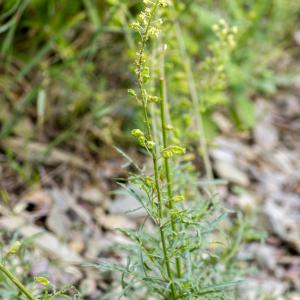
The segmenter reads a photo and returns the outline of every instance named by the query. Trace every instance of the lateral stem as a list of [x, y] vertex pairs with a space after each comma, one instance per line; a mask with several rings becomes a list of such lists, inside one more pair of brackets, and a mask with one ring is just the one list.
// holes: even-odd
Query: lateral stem
[[167, 249], [167, 247], [164, 229], [165, 228], [161, 227], [161, 222], [163, 218], [163, 207], [162, 198], [159, 180], [159, 173], [158, 168], [157, 157], [155, 153], [154, 152], [152, 157], [153, 159], [154, 172], [155, 182], [155, 186], [157, 194], [158, 204], [158, 211], [160, 223], [159, 225], [160, 229], [160, 233], [161, 239], [164, 258], [166, 266], [167, 272], [169, 278], [172, 296], [174, 300], [176, 299], [176, 288], [175, 288], [173, 276], [172, 271], [170, 265], [170, 261]]
[[[162, 61], [162, 72], [160, 80], [160, 109], [161, 123], [162, 131], [163, 147], [165, 150], [168, 146], [168, 136], [166, 124], [166, 106], [167, 102], [166, 85], [164, 77], [164, 66]], [[170, 163], [169, 158], [165, 157], [164, 159], [164, 163], [167, 183], [168, 203], [171, 210], [174, 210], [173, 191], [172, 182], [170, 168]], [[176, 260], [176, 267], [177, 277], [181, 279], [181, 262], [180, 257], [176, 257], [175, 262]], [[174, 234], [178, 233], [177, 229], [175, 216], [172, 213], [170, 217], [171, 223], [171, 227]]]
[[[206, 177], [208, 181], [213, 181], [214, 178], [211, 164], [209, 156], [208, 146], [204, 128], [203, 120], [201, 112], [199, 112], [200, 102], [192, 70], [191, 63], [188, 56], [181, 28], [179, 22], [175, 20], [174, 26], [175, 24], [176, 35], [181, 54], [184, 64], [185, 71], [187, 75], [188, 80], [188, 84], [195, 116], [196, 125], [199, 137], [200, 153], [203, 158], [205, 169]], [[210, 190], [214, 190], [214, 184]]]
[[0, 271], [7, 276], [7, 277], [22, 293], [30, 300], [37, 300], [25, 286], [19, 281], [17, 277], [6, 268], [5, 267], [4, 265], [0, 263]]

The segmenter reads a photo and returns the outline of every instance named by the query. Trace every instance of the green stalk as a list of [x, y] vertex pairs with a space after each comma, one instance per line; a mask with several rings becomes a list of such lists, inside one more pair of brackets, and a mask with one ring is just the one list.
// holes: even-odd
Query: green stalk
[[143, 34], [140, 48], [139, 53], [139, 60], [137, 66], [138, 66], [138, 70], [137, 74], [138, 78], [138, 84], [140, 92], [140, 94], [142, 98], [142, 103], [144, 115], [147, 131], [148, 139], [152, 140], [151, 129], [151, 128], [147, 112], [147, 100], [144, 95], [143, 90], [142, 66], [143, 64], [142, 59], [144, 52], [146, 43], [148, 38], [148, 34], [151, 23], [156, 12], [159, 4], [159, 1], [157, 0], [153, 8], [152, 9], [151, 14], [146, 27], [144, 34]]
[[203, 121], [201, 113], [197, 113], [199, 109], [200, 105], [200, 101], [198, 95], [196, 86], [192, 70], [191, 63], [189, 59], [179, 23], [176, 20], [175, 23], [176, 35], [184, 65], [188, 80], [188, 84], [192, 102], [193, 108], [195, 113], [196, 125], [198, 130], [201, 152], [201, 156], [203, 157], [206, 174], [206, 177], [209, 182], [212, 182], [214, 178], [211, 164], [208, 152], [208, 147], [204, 129]]
[[14, 283], [19, 290], [30, 300], [37, 300], [28, 290], [15, 276], [15, 275], [10, 272], [10, 271], [5, 268], [3, 264], [0, 263], [0, 271], [6, 275], [12, 283]]
[[[170, 260], [168, 255], [166, 239], [164, 229], [161, 225], [161, 222], [163, 218], [163, 203], [160, 184], [159, 179], [159, 174], [157, 152], [156, 147], [155, 147], [149, 151], [152, 157], [154, 172], [155, 186], [158, 204], [159, 226], [161, 240], [163, 253], [167, 272], [170, 284], [172, 300], [176, 300], [176, 290], [175, 286], [172, 272], [170, 264]], [[148, 115], [147, 104], [147, 99], [143, 93], [144, 85], [143, 87], [142, 68], [143, 63], [142, 58], [144, 53], [145, 47], [148, 37], [148, 32], [153, 18], [157, 10], [159, 4], [159, 0], [157, 0], [155, 4], [152, 9], [151, 14], [149, 19], [144, 33], [143, 34], [140, 48], [139, 53], [139, 60], [137, 64], [138, 68], [137, 76], [138, 78], [138, 85], [141, 97], [142, 97], [142, 104], [144, 119], [145, 124], [147, 133], [147, 140], [153, 140], [151, 130], [151, 126]]]
[[[160, 228], [160, 233], [162, 245], [163, 252], [166, 266], [167, 272], [169, 278], [172, 296], [174, 300], [177, 298], [176, 295], [176, 289], [174, 283], [172, 271], [170, 266], [170, 262], [167, 250], [164, 228], [161, 227], [161, 224], [159, 224]], [[157, 194], [158, 202], [158, 206], [159, 220], [161, 221], [163, 218], [163, 209], [161, 192], [159, 180], [159, 176], [157, 158], [156, 154], [154, 153], [152, 157], [153, 159], [154, 170], [155, 184]]]
[[[158, 141], [159, 140], [158, 123], [158, 117], [156, 113], [156, 103], [150, 103], [150, 116], [152, 125], [153, 139]], [[155, 70], [154, 66], [154, 62], [157, 54], [154, 46], [154, 50], [152, 51], [151, 62], [151, 73], [154, 74]], [[154, 90], [155, 85], [154, 81], [151, 77], [151, 88], [153, 88]], [[156, 151], [157, 152], [158, 150], [157, 145], [155, 145]]]
[[[157, 160], [156, 146], [154, 149], [150, 150], [150, 151], [152, 158], [153, 165], [154, 171], [155, 187], [157, 196], [158, 206], [158, 210], [159, 220], [161, 221], [163, 218], [163, 204], [160, 185], [159, 181], [158, 158]], [[169, 278], [172, 296], [174, 300], [176, 299], [176, 288], [175, 288], [173, 276], [172, 271], [170, 265], [170, 260], [168, 254], [165, 235], [164, 230], [165, 229], [161, 227], [161, 224], [159, 224], [160, 228], [160, 233], [163, 252], [165, 262], [168, 276]], [[152, 139], [151, 128], [146, 105], [143, 105], [143, 112], [147, 130], [147, 134], [150, 139]]]
[[[168, 140], [166, 124], [166, 110], [165, 108], [167, 99], [166, 90], [166, 85], [164, 77], [164, 71], [162, 71], [162, 76], [160, 79], [160, 109], [161, 123], [162, 131], [163, 147], [165, 150], [168, 146]], [[175, 209], [174, 208], [172, 181], [171, 177], [170, 170], [169, 158], [165, 157], [164, 160], [165, 170], [166, 174], [167, 186], [168, 198], [169, 202], [168, 203], [171, 210]], [[176, 269], [178, 278], [182, 277], [181, 276], [181, 262], [180, 257], [176, 257]], [[175, 216], [171, 215], [171, 226], [172, 230], [176, 235], [177, 231], [177, 228], [175, 220]], [[162, 66], [162, 69], [164, 69], [164, 66]]]
[[[154, 171], [155, 187], [157, 196], [158, 206], [158, 210], [159, 220], [161, 221], [163, 218], [163, 203], [161, 193], [161, 189], [159, 181], [158, 159], [157, 158], [156, 147], [150, 151], [152, 158], [153, 165]], [[168, 254], [166, 243], [165, 233], [164, 232], [164, 228], [161, 227], [161, 224], [159, 224], [160, 228], [159, 227], [160, 233], [162, 246], [164, 258], [166, 266], [167, 272], [169, 278], [172, 296], [174, 300], [176, 299], [176, 288], [175, 288], [173, 276], [172, 271], [170, 265], [170, 260]], [[151, 127], [146, 106], [143, 106], [144, 119], [145, 119], [147, 131], [147, 135], [152, 139], [151, 128], [150, 130]]]

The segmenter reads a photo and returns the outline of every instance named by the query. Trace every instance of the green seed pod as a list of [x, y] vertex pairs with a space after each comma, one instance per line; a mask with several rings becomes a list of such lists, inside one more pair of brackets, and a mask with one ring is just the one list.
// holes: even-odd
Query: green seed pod
[[172, 199], [177, 202], [184, 201], [185, 199], [186, 198], [182, 195], [175, 195], [175, 197], [174, 195]]
[[185, 154], [186, 150], [186, 149], [180, 146], [172, 146], [171, 149], [172, 153], [176, 155], [180, 155]]
[[6, 255], [6, 257], [8, 257], [14, 255], [19, 252], [19, 251], [21, 247], [21, 243], [18, 241], [16, 241], [9, 249]]
[[167, 124], [165, 128], [170, 131], [174, 130], [174, 128], [171, 124]]
[[144, 133], [139, 129], [134, 129], [131, 131], [131, 135], [137, 138], [144, 136]]
[[128, 94], [135, 97], [137, 96], [136, 92], [132, 89], [128, 89]]
[[42, 284], [44, 286], [48, 286], [50, 283], [48, 279], [44, 277], [40, 276], [34, 278], [35, 282]]
[[143, 136], [139, 136], [138, 139], [139, 144], [144, 147], [146, 146], [146, 138]]
[[142, 72], [142, 78], [143, 82], [147, 82], [150, 78], [150, 71], [149, 67], [144, 67], [143, 71]]
[[155, 144], [153, 141], [147, 141], [146, 144], [147, 148], [151, 150], [152, 149], [154, 148]]
[[153, 181], [152, 177], [148, 176], [145, 178], [145, 182], [148, 187], [152, 187], [153, 185]]
[[173, 155], [172, 151], [168, 150], [164, 150], [162, 153], [163, 157], [166, 158], [171, 158]]
[[154, 103], [160, 102], [159, 101], [159, 97], [155, 96], [148, 96], [148, 101]]
[[159, 0], [159, 5], [162, 7], [167, 7], [169, 5], [169, 1], [167, 0]]

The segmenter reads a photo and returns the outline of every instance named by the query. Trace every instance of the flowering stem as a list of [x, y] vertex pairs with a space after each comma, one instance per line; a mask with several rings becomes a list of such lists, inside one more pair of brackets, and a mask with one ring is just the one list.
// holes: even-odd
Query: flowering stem
[[[159, 223], [160, 229], [160, 233], [161, 239], [164, 258], [166, 266], [167, 272], [169, 278], [172, 296], [174, 300], [176, 299], [176, 291], [173, 279], [173, 276], [172, 271], [170, 266], [170, 262], [167, 250], [166, 240], [165, 235], [164, 228]], [[163, 217], [163, 209], [161, 191], [159, 181], [159, 176], [157, 158], [156, 154], [154, 153], [152, 157], [153, 159], [154, 170], [155, 184], [157, 194], [158, 204], [158, 211], [160, 223], [162, 221]]]
[[[159, 171], [158, 162], [157, 147], [153, 147], [155, 148], [148, 149], [151, 154], [154, 172], [155, 189], [157, 198], [158, 206], [158, 210], [159, 226], [162, 249], [171, 291], [171, 296], [173, 300], [176, 300], [176, 290], [175, 286], [167, 248], [165, 233], [164, 229], [162, 225], [163, 215], [163, 202], [161, 188], [159, 180]], [[151, 24], [156, 12], [159, 5], [159, 0], [157, 0], [151, 10], [149, 19], [148, 19], [145, 30], [142, 34], [142, 38], [139, 51], [138, 53], [137, 70], [138, 85], [141, 98], [143, 114], [145, 124], [146, 128], [147, 140], [153, 141], [150, 119], [149, 121], [147, 102], [147, 97], [144, 92], [144, 81], [142, 71], [143, 73], [143, 60], [145, 48], [146, 43], [148, 39], [148, 35]]]
[[[156, 103], [150, 103], [150, 116], [152, 125], [153, 139], [157, 141], [159, 140], [159, 136], [158, 127], [159, 122], [158, 117], [156, 113]], [[151, 63], [151, 72], [152, 74], [156, 71], [155, 70], [154, 62], [156, 58], [156, 53], [155, 46], [152, 52]], [[155, 84], [153, 78], [151, 78], [151, 88], [154, 89]], [[155, 145], [156, 149], [157, 152], [157, 145]]]
[[[162, 76], [160, 79], [160, 109], [161, 123], [162, 131], [163, 147], [165, 150], [168, 146], [168, 141], [166, 123], [166, 114], [165, 107], [167, 99], [166, 90], [166, 86], [164, 78], [164, 73], [163, 68], [164, 70], [163, 62], [162, 65]], [[169, 207], [172, 211], [174, 209], [173, 192], [170, 170], [169, 158], [165, 156], [164, 161], [167, 183], [168, 201]], [[177, 277], [181, 278], [181, 264], [180, 257], [176, 257], [176, 265]], [[171, 227], [174, 234], [178, 233], [177, 232], [176, 224], [174, 215], [171, 215]]]
[[198, 95], [194, 77], [192, 72], [191, 63], [187, 54], [186, 48], [179, 23], [175, 21], [176, 34], [180, 50], [183, 60], [185, 69], [188, 79], [188, 84], [192, 102], [193, 108], [195, 113], [196, 125], [198, 130], [200, 144], [201, 154], [203, 158], [207, 180], [210, 182], [214, 179], [212, 168], [208, 152], [208, 147], [204, 129], [203, 121], [201, 113], [198, 113], [200, 105], [200, 101]]
[[3, 264], [0, 263], [0, 271], [6, 275], [12, 283], [14, 283], [21, 292], [30, 300], [36, 300], [36, 299], [28, 290], [15, 276], [15, 275], [10, 272], [10, 271], [5, 268]]
[[150, 17], [148, 20], [146, 28], [144, 34], [143, 34], [140, 48], [138, 56], [139, 56], [138, 63], [137, 62], [138, 70], [137, 68], [138, 84], [139, 88], [142, 99], [142, 103], [144, 115], [146, 126], [147, 131], [148, 139], [152, 139], [150, 122], [149, 121], [147, 110], [147, 100], [144, 94], [143, 89], [142, 67], [143, 65], [143, 57], [146, 43], [148, 38], [148, 34], [152, 20], [157, 10], [159, 4], [159, 0], [157, 0], [151, 11]]

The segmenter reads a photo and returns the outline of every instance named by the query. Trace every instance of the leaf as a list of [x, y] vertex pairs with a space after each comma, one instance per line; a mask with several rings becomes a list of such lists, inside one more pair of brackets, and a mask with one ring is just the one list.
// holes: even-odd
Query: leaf
[[210, 228], [212, 229], [217, 227], [221, 222], [227, 218], [228, 214], [229, 213], [225, 212], [224, 213], [217, 217], [214, 221], [210, 223]]
[[[118, 183], [121, 187], [125, 189], [128, 193], [130, 195], [136, 199], [148, 213], [149, 215], [153, 215], [152, 214], [147, 205], [146, 205], [144, 200], [142, 196], [137, 193], [133, 188], [127, 186], [127, 185], [120, 183]], [[130, 212], [129, 210], [128, 212]]]
[[99, 29], [101, 25], [101, 21], [97, 12], [97, 8], [95, 7], [91, 1], [92, 0], [83, 0], [83, 2], [87, 10], [89, 17], [91, 20], [96, 30], [98, 30]]
[[87, 267], [93, 267], [101, 270], [102, 271], [110, 271], [114, 272], [117, 271], [123, 273], [130, 273], [128, 269], [125, 267], [119, 264], [108, 262], [101, 262], [97, 264], [85, 264], [82, 266]]
[[22, 69], [18, 75], [16, 79], [16, 81], [20, 81], [22, 79], [30, 72], [33, 67], [37, 65], [52, 48], [52, 47], [57, 39], [63, 35], [66, 31], [74, 26], [78, 23], [84, 18], [85, 14], [84, 13], [80, 13], [76, 15], [67, 23], [66, 23], [65, 27], [61, 28], [59, 31], [52, 35], [52, 37], [36, 54]]
[[[13, 18], [13, 21], [7, 33], [3, 42], [2, 41], [1, 53], [2, 55], [6, 55], [12, 44], [15, 33], [17, 26], [18, 22], [20, 19], [20, 17], [24, 11], [29, 2], [28, 0], [24, 0], [18, 8], [18, 10]], [[15, 8], [16, 7], [11, 8], [14, 10]], [[18, 4], [19, 6], [19, 1]]]
[[25, 109], [30, 105], [35, 98], [36, 95], [38, 90], [38, 86], [26, 94], [25, 96], [20, 102], [12, 117], [5, 123], [4, 123], [1, 131], [0, 132], [0, 139], [2, 139], [10, 135], [13, 130], [24, 114]]
[[37, 103], [37, 108], [38, 122], [39, 124], [43, 124], [44, 120], [45, 112], [46, 94], [44, 89], [42, 89], [38, 92]]
[[206, 139], [208, 140], [206, 141], [212, 141], [216, 136], [218, 132], [218, 130], [217, 126], [213, 120], [212, 119], [210, 115], [204, 114], [202, 119], [203, 121], [203, 125]]
[[248, 129], [252, 128], [255, 123], [256, 119], [256, 113], [254, 103], [250, 100], [246, 98], [241, 98], [237, 100], [239, 101], [235, 101], [235, 108], [237, 117], [239, 122], [242, 129]]
[[16, 241], [9, 249], [5, 256], [5, 258], [7, 258], [12, 255], [14, 255], [19, 252], [19, 251], [21, 247], [21, 243], [18, 241]]
[[121, 166], [123, 167], [130, 166], [128, 165], [133, 165], [137, 170], [142, 171], [139, 166], [135, 163], [133, 159], [129, 157], [126, 153], [119, 148], [115, 146], [114, 147], [117, 151], [118, 152], [128, 161], [128, 164]]
[[231, 282], [220, 284], [213, 285], [203, 288], [199, 291], [197, 293], [198, 296], [200, 296], [208, 294], [220, 292], [224, 290], [225, 289], [232, 288], [239, 284], [241, 281], [241, 280], [239, 281]]

